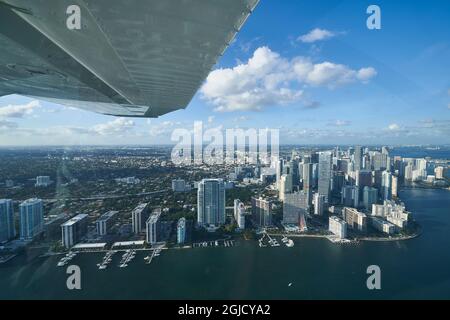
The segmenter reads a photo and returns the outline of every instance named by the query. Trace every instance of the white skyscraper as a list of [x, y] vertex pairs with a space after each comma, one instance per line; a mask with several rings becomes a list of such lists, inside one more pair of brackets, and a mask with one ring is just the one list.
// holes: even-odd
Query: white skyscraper
[[131, 217], [132, 215], [132, 227], [133, 233], [138, 234], [139, 234], [145, 231], [146, 226], [146, 222], [150, 214], [150, 210], [148, 208], [148, 203], [142, 203], [137, 206], [132, 212]]
[[147, 221], [146, 224], [146, 239], [147, 243], [152, 245], [158, 242], [160, 238], [161, 226], [160, 221], [161, 211], [159, 210], [155, 210], [150, 216]]
[[320, 193], [315, 193], [314, 196], [314, 214], [320, 216], [322, 216], [324, 213], [325, 200], [325, 196], [318, 194]]

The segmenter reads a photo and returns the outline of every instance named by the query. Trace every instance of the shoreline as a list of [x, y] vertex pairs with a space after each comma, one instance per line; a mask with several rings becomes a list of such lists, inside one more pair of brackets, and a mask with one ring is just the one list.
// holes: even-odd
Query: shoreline
[[[382, 238], [374, 237], [365, 237], [350, 239], [344, 239], [350, 242], [357, 242], [361, 241], [370, 242], [386, 242], [405, 241], [414, 239], [420, 236], [421, 234], [421, 230], [420, 230], [414, 234], [406, 236], [396, 237], [386, 237]], [[330, 238], [333, 235], [310, 235], [304, 234], [306, 235], [298, 234], [274, 234], [268, 233], [268, 235], [273, 237], [277, 236], [282, 237], [284, 236], [294, 238], [319, 238], [326, 239], [331, 241]]]

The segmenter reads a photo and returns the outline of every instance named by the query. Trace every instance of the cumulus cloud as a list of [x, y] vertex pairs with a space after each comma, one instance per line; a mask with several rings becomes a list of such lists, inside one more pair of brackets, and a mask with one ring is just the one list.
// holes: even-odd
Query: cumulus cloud
[[213, 123], [215, 119], [215, 116], [209, 116], [208, 119], [208, 123]]
[[92, 129], [93, 132], [98, 134], [101, 135], [108, 135], [119, 134], [119, 135], [127, 132], [131, 130], [135, 125], [134, 121], [124, 118], [118, 118], [113, 120], [106, 123], [95, 125]]
[[39, 101], [35, 100], [32, 101], [26, 104], [16, 105], [9, 105], [1, 107], [0, 108], [0, 117], [9, 118], [22, 118], [32, 113], [35, 109], [40, 107], [40, 105]]
[[367, 82], [376, 75], [376, 70], [370, 67], [354, 70], [344, 65], [330, 62], [314, 63], [307, 57], [296, 57], [290, 60], [283, 57], [267, 47], [259, 47], [247, 63], [243, 63], [231, 68], [218, 69], [210, 73], [201, 89], [202, 97], [215, 106], [215, 110], [220, 112], [249, 110], [258, 111], [267, 106], [286, 105], [301, 100], [304, 94], [304, 90], [309, 86], [324, 86], [332, 89], [345, 84], [357, 81]]
[[333, 37], [337, 34], [328, 30], [317, 28], [315, 28], [308, 33], [300, 36], [297, 40], [306, 43], [313, 43], [313, 42], [325, 40]]

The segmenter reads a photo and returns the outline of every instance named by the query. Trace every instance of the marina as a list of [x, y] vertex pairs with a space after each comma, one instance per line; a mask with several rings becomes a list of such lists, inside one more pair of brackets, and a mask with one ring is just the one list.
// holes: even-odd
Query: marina
[[[277, 238], [273, 238], [265, 232], [264, 232], [262, 237], [258, 240], [259, 243], [259, 247], [263, 248], [268, 246], [275, 247], [279, 247], [280, 243], [275, 239]], [[294, 247], [294, 241], [288, 238], [286, 237], [288, 236], [284, 236], [281, 240], [284, 245], [289, 248]]]
[[108, 251], [104, 257], [102, 262], [98, 264], [97, 263], [97, 268], [98, 266], [99, 270], [103, 270], [107, 268], [110, 263], [112, 262], [112, 258], [117, 251]]
[[193, 248], [197, 248], [216, 247], [232, 247], [236, 246], [235, 240], [217, 240], [215, 241], [207, 241], [198, 243], [194, 243], [192, 246]]
[[144, 258], [146, 264], [151, 264], [151, 262], [152, 262], [154, 258], [159, 256], [162, 250], [160, 249], [156, 249], [152, 251], [152, 254]]
[[67, 265], [77, 254], [77, 253], [71, 251], [65, 255], [57, 264], [58, 267], [62, 267]]
[[120, 268], [126, 268], [130, 262], [134, 259], [136, 254], [136, 250], [133, 250], [129, 249], [125, 251], [125, 252], [122, 256], [122, 258], [119, 265]]

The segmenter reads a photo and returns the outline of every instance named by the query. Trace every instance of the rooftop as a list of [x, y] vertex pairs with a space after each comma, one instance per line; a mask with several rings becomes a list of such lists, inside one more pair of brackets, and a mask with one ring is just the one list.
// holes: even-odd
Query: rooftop
[[110, 211], [108, 212], [107, 212], [101, 216], [99, 217], [97, 221], [104, 221], [108, 220], [118, 213], [118, 211]]
[[88, 215], [86, 214], [80, 214], [76, 216], [65, 222], [65, 223], [61, 225], [62, 227], [67, 226], [71, 226], [80, 221], [88, 217]]

